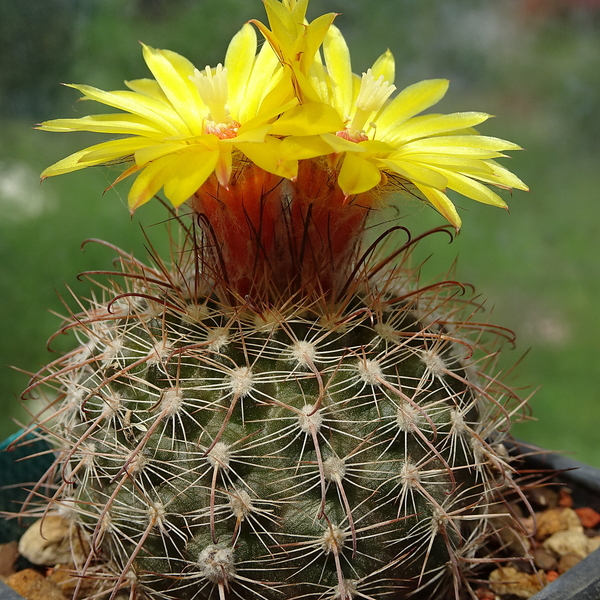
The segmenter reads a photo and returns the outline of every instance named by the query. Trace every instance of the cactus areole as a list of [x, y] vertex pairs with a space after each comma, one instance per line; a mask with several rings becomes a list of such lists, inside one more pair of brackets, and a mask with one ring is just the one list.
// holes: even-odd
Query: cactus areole
[[[265, 0], [271, 29], [259, 22], [245, 25], [232, 41], [224, 65], [199, 71], [177, 53], [144, 47], [144, 55], [154, 78], [128, 82], [129, 92], [104, 92], [88, 86], [74, 86], [88, 97], [126, 112], [45, 122], [41, 129], [102, 131], [125, 136], [78, 152], [45, 170], [44, 177], [129, 157], [133, 162], [119, 179], [138, 173], [129, 196], [132, 211], [161, 190], [176, 208], [186, 201], [192, 219], [180, 218], [177, 246], [168, 262], [154, 255], [151, 267], [120, 252], [120, 269], [101, 283], [102, 293], [60, 331], [74, 330], [81, 345], [35, 376], [28, 391], [48, 388], [48, 407], [35, 424], [54, 445], [58, 459], [44, 483], [55, 485], [49, 508], [69, 518], [90, 549], [74, 566], [80, 581], [73, 597], [94, 596], [103, 586], [112, 600], [123, 589], [135, 599], [220, 600], [458, 598], [482, 560], [478, 551], [495, 533], [497, 492], [514, 485], [502, 442], [511, 417], [523, 404], [496, 376], [493, 362], [506, 333], [473, 317], [480, 310], [463, 286], [448, 279], [423, 287], [407, 264], [414, 241], [398, 242], [398, 226], [391, 226], [372, 242], [363, 241], [365, 230], [400, 189], [434, 206], [456, 229], [461, 223], [446, 188], [500, 207], [504, 203], [488, 186], [525, 189], [524, 183], [493, 160], [515, 144], [479, 135], [472, 127], [488, 117], [481, 112], [415, 116], [437, 102], [447, 90], [445, 80], [420, 81], [393, 97], [394, 59], [387, 51], [361, 79], [352, 75], [347, 47], [330, 14], [305, 22], [306, 1]], [[267, 39], [258, 54], [255, 26]], [[100, 587], [91, 591], [87, 580], [96, 578]]]

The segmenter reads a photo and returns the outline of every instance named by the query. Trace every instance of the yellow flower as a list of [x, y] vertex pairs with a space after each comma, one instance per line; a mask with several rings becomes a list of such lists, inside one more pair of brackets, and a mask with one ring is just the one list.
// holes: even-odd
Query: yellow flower
[[317, 53], [335, 17], [335, 13], [329, 13], [321, 16], [310, 23], [306, 23], [306, 12], [309, 0], [263, 0], [271, 28], [270, 30], [258, 20], [252, 20], [272, 47], [283, 65], [291, 71], [292, 76], [298, 97], [304, 102], [316, 101], [320, 100], [307, 80], [306, 76], [315, 59]]
[[[310, 23], [306, 22], [305, 14], [309, 0], [263, 0], [271, 28], [256, 20], [249, 21], [256, 25], [269, 43], [278, 57], [299, 101], [300, 105], [289, 111], [278, 120], [271, 133], [283, 138], [296, 135], [303, 137], [303, 147], [285, 144], [285, 156], [297, 159], [319, 156], [311, 147], [307, 152], [308, 136], [314, 136], [344, 127], [343, 121], [333, 107], [323, 102], [309, 78], [309, 73], [320, 60], [319, 50], [336, 15], [332, 13], [322, 15]], [[321, 150], [330, 151], [330, 147], [321, 144]]]
[[134, 173], [139, 173], [129, 192], [129, 206], [133, 210], [153, 197], [161, 188], [174, 206], [179, 206], [197, 191], [213, 172], [222, 186], [227, 187], [231, 176], [234, 158], [242, 153], [250, 161], [266, 171], [285, 177], [293, 177], [297, 170], [297, 161], [282, 161], [279, 156], [280, 140], [270, 135], [271, 123], [279, 115], [299, 103], [274, 52], [266, 43], [258, 54], [256, 33], [251, 25], [246, 24], [230, 42], [224, 65], [199, 71], [186, 59], [175, 52], [143, 46], [144, 58], [155, 79], [144, 79], [126, 82], [129, 90], [108, 92], [84, 85], [70, 85], [82, 93], [84, 97], [124, 111], [120, 113], [87, 116], [77, 119], [61, 119], [44, 122], [38, 128], [48, 131], [93, 131], [127, 136], [86, 148], [52, 165], [42, 173], [42, 178], [132, 157], [136, 163], [119, 177], [117, 182]]
[[[308, 0], [264, 0], [269, 26], [251, 20], [231, 41], [223, 65], [198, 71], [188, 60], [174, 52], [143, 46], [144, 58], [154, 78], [125, 82], [129, 90], [108, 92], [84, 85], [71, 85], [86, 97], [122, 112], [48, 121], [39, 127], [48, 131], [88, 131], [112, 134], [120, 137], [83, 149], [44, 170], [42, 178], [93, 166], [129, 161], [133, 163], [116, 181], [137, 174], [127, 197], [132, 211], [162, 190], [175, 207], [188, 200], [207, 243], [202, 246], [201, 264], [207, 279], [226, 290], [228, 299], [265, 298], [276, 300], [311, 291], [332, 298], [349, 287], [361, 250], [361, 238], [376, 203], [401, 188], [430, 203], [458, 229], [462, 221], [447, 194], [449, 189], [480, 202], [505, 207], [504, 200], [489, 187], [528, 189], [516, 176], [495, 161], [518, 145], [479, 133], [473, 128], [489, 118], [486, 113], [421, 114], [443, 98], [449, 82], [442, 79], [421, 81], [395, 95], [393, 54], [386, 52], [360, 77], [352, 73], [349, 49], [340, 31], [333, 24], [335, 13], [324, 14], [309, 23], [306, 19]], [[267, 40], [259, 51], [253, 23]]]
[[[303, 90], [299, 100], [307, 102], [313, 112], [323, 114], [321, 127], [326, 127], [329, 118], [328, 132], [320, 133], [307, 127], [301, 136], [291, 134], [283, 141], [282, 158], [309, 158], [330, 154], [336, 159], [337, 183], [347, 197], [388, 188], [386, 182], [396, 181], [430, 203], [456, 228], [460, 228], [461, 220], [446, 191], [451, 190], [477, 201], [505, 208], [507, 203], [487, 185], [508, 189], [529, 189], [520, 179], [494, 160], [505, 156], [504, 151], [521, 149], [516, 144], [493, 137], [479, 135], [473, 128], [488, 119], [490, 115], [479, 112], [464, 112], [449, 114], [420, 114], [441, 100], [448, 88], [448, 81], [443, 79], [425, 80], [410, 86], [390, 100], [396, 88], [393, 83], [395, 67], [392, 54], [387, 50], [361, 78], [353, 74], [348, 47], [340, 31], [330, 23], [323, 44], [323, 61], [318, 53], [314, 53], [310, 64], [305, 62], [294, 70], [295, 88]], [[297, 107], [274, 126], [273, 133], [277, 135], [302, 107]], [[335, 110], [335, 118], [323, 107], [319, 108], [319, 102]], [[296, 120], [292, 122], [297, 132], [303, 129]]]

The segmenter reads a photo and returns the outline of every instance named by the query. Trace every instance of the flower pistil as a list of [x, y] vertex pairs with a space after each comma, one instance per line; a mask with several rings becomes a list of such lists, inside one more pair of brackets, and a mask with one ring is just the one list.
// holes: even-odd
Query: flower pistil
[[196, 69], [190, 79], [196, 86], [202, 100], [206, 105], [209, 111], [205, 121], [205, 133], [215, 135], [220, 139], [231, 139], [235, 137], [241, 124], [232, 118], [227, 104], [228, 97], [227, 69], [220, 62], [213, 71], [209, 65], [202, 71]]

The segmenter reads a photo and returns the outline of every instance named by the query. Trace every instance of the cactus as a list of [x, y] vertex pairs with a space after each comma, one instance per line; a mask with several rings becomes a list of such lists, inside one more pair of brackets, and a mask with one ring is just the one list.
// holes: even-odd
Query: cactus
[[[47, 169], [46, 177], [135, 153], [136, 163], [124, 175], [141, 171], [129, 194], [132, 210], [161, 189], [176, 207], [191, 196], [192, 220], [176, 215], [179, 229], [169, 262], [155, 255], [149, 266], [119, 251], [119, 269], [99, 284], [102, 293], [70, 318], [60, 332], [74, 331], [80, 345], [35, 376], [27, 393], [50, 387], [48, 407], [34, 423], [55, 446], [58, 458], [43, 483], [56, 485], [49, 505], [73, 521], [90, 548], [87, 558], [74, 566], [80, 578], [96, 576], [110, 587], [111, 597], [128, 587], [134, 599], [333, 599], [459, 596], [485, 542], [500, 535], [493, 524], [499, 490], [516, 487], [502, 443], [511, 419], [524, 403], [497, 378], [496, 351], [510, 335], [475, 318], [481, 308], [466, 287], [448, 278], [425, 286], [409, 263], [415, 240], [397, 245], [398, 226], [391, 226], [369, 245], [363, 234], [390, 192], [402, 189], [433, 205], [457, 228], [461, 221], [438, 181], [477, 200], [504, 205], [483, 183], [524, 188], [519, 180], [492, 160], [514, 144], [478, 135], [468, 127], [483, 120], [482, 113], [459, 113], [435, 122], [409, 118], [445, 92], [442, 80], [419, 83], [390, 101], [393, 60], [387, 52], [363, 78], [351, 122], [345, 124], [339, 113], [347, 101], [331, 86], [331, 103], [308, 90], [307, 75], [322, 72], [306, 57], [323, 43], [331, 78], [341, 77], [345, 46], [329, 15], [303, 26], [305, 2], [265, 0], [272, 28], [255, 23], [268, 42], [247, 72], [269, 86], [254, 88], [255, 112], [243, 111], [244, 85], [227, 102], [227, 68], [197, 72], [179, 55], [144, 47], [145, 57], [158, 82], [130, 82], [129, 97], [77, 86], [86, 96], [122, 108], [117, 99], [138, 97], [139, 108], [127, 122], [108, 115], [43, 123], [46, 130], [102, 128], [136, 135], [80, 152]], [[175, 120], [200, 97], [207, 112], [202, 130], [180, 144]], [[431, 165], [416, 167], [399, 155], [416, 139]], [[233, 41], [228, 57], [257, 46], [247, 24]], [[404, 114], [405, 141], [398, 137], [397, 115]], [[446, 160], [429, 156], [442, 146]]]
[[462, 566], [494, 532], [488, 518], [498, 487], [512, 481], [502, 448], [503, 432], [518, 399], [484, 367], [496, 354], [485, 342], [502, 341], [504, 332], [473, 320], [480, 306], [464, 297], [464, 289], [453, 280], [420, 287], [414, 272], [407, 267], [394, 269], [373, 285], [375, 265], [353, 279], [353, 290], [333, 303], [326, 297], [312, 301], [258, 307], [250, 300], [235, 307], [218, 299], [194, 265], [198, 252], [191, 235], [174, 264], [149, 267], [121, 254], [124, 283], [114, 277], [104, 287], [104, 298], [72, 318], [63, 330], [74, 330], [82, 346], [53, 363], [37, 379], [60, 390], [42, 420], [58, 454], [56, 465], [63, 479], [52, 501], [80, 525], [93, 550], [79, 574], [91, 573], [98, 560], [104, 561], [116, 588], [133, 583], [141, 598], [309, 598], [399, 597], [417, 587], [433, 597], [443, 596], [449, 576], [460, 582]]

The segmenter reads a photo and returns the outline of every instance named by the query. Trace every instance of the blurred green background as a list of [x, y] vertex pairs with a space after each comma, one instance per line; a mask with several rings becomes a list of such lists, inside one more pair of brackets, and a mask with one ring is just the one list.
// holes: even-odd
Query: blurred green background
[[[458, 257], [457, 278], [473, 284], [486, 301], [492, 320], [517, 332], [517, 350], [507, 349], [501, 363], [508, 367], [529, 349], [514, 384], [541, 388], [531, 402], [536, 420], [516, 425], [515, 435], [600, 466], [600, 217], [600, 1], [589, 0], [312, 0], [309, 17], [332, 11], [341, 13], [337, 20], [352, 49], [355, 72], [362, 72], [389, 46], [396, 58], [398, 88], [428, 77], [451, 78], [450, 92], [438, 107], [440, 111], [475, 110], [497, 114], [480, 131], [520, 143], [527, 151], [515, 153], [508, 166], [530, 185], [531, 193], [518, 192], [508, 200], [511, 213], [459, 199], [464, 229], [451, 246], [442, 235], [427, 241], [421, 248], [422, 255], [434, 254], [425, 269], [427, 277], [443, 272]], [[0, 440], [17, 429], [14, 419], [28, 420], [16, 399], [29, 380], [26, 373], [53, 359], [44, 342], [62, 323], [54, 313], [66, 313], [61, 298], [73, 307], [69, 288], [85, 296], [88, 288], [75, 277], [81, 270], [111, 267], [112, 251], [92, 244], [80, 251], [82, 241], [90, 237], [102, 238], [144, 257], [144, 237], [139, 226], [160, 223], [167, 215], [158, 203], [146, 205], [130, 219], [125, 205], [126, 187], [102, 193], [116, 175], [108, 169], [89, 170], [49, 180], [40, 186], [38, 176], [45, 166], [99, 139], [85, 134], [56, 135], [33, 130], [31, 125], [44, 119], [87, 115], [90, 105], [77, 103], [78, 93], [57, 83], [82, 82], [106, 89], [123, 89], [122, 80], [147, 76], [138, 41], [183, 53], [200, 68], [221, 62], [229, 39], [248, 18], [264, 16], [261, 0], [29, 0], [25, 2], [0, 1], [0, 416]], [[417, 232], [444, 222], [431, 209], [407, 206], [405, 223]], [[160, 247], [165, 241], [160, 226], [148, 231]], [[72, 339], [53, 341], [52, 351], [70, 347]]]

